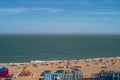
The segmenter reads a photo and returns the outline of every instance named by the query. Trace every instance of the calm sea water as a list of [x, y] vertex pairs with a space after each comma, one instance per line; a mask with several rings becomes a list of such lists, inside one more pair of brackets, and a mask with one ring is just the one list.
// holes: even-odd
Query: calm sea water
[[25, 62], [33, 60], [61, 60], [66, 59], [64, 60], [71, 59], [79, 59], [90, 58], [107, 57], [115, 57], [120, 56], [120, 35], [13, 35], [5, 36], [1, 35], [0, 38], [0, 63], [15, 62]]

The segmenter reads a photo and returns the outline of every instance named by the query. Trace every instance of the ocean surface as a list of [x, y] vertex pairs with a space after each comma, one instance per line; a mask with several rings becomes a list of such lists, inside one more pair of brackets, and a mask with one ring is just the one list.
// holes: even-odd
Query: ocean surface
[[32, 60], [64, 60], [79, 59], [96, 58], [112, 57], [116, 57], [120, 56], [120, 35], [0, 35], [0, 63], [18, 62], [29, 62]]

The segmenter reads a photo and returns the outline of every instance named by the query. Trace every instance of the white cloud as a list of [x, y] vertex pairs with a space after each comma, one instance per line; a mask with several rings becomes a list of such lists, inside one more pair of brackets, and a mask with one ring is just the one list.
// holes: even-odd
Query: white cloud
[[119, 5], [120, 3], [120, 1], [118, 0], [105, 0], [104, 2], [108, 4], [115, 4]]
[[120, 11], [117, 12], [113, 11], [92, 11], [94, 12], [90, 12], [88, 13], [95, 14], [100, 14], [113, 15], [120, 15]]
[[109, 17], [104, 17], [103, 20], [108, 21], [112, 19]]
[[105, 3], [112, 3], [112, 0], [105, 0]]
[[42, 1], [38, 0], [40, 1], [25, 1], [25, 3], [30, 4], [34, 5], [32, 4], [36, 5], [34, 4], [67, 4], [65, 5], [69, 4], [73, 4], [84, 5], [91, 5], [91, 3], [87, 1], [81, 0], [83, 1]]
[[0, 8], [0, 13], [17, 13], [30, 12], [51, 12], [52, 13], [57, 12], [61, 12], [62, 10], [62, 9], [48, 8]]
[[3, 12], [15, 13], [26, 12], [27, 11], [26, 8], [0, 8], [0, 12], [5, 13]]
[[87, 5], [87, 6], [91, 5], [91, 3], [86, 1], [81, 1], [80, 4], [83, 5]]

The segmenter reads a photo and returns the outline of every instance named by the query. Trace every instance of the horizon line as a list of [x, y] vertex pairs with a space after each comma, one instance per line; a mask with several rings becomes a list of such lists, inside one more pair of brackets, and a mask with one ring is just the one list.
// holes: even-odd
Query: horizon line
[[0, 36], [10, 36], [14, 35], [12, 36], [16, 35], [20, 36], [18, 35], [24, 35], [26, 36], [29, 35], [27, 36], [32, 35], [120, 35], [120, 34], [103, 34], [105, 33], [101, 34], [100, 33], [96, 34], [92, 33], [88, 34], [87, 33], [85, 34], [0, 34]]

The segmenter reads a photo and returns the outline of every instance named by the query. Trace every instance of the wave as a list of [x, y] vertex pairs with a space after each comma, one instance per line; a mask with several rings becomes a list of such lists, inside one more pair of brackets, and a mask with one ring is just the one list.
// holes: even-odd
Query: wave
[[83, 59], [70, 60], [51, 60], [47, 61], [35, 60], [31, 60], [30, 63], [44, 63], [48, 62], [46, 63], [53, 62], [62, 62], [73, 61], [80, 60], [78, 61], [83, 61], [88, 60], [86, 61], [99, 60], [103, 59], [101, 60], [108, 59], [120, 59], [120, 57], [113, 57], [105, 58], [101, 57], [103, 58], [95, 58]]
[[83, 59], [69, 60], [45, 60], [47, 61], [43, 60], [31, 60], [30, 62], [18, 63], [14, 62], [16, 63], [12, 62], [14, 63], [0, 63], [0, 65], [5, 65], [3, 66], [10, 65], [18, 65], [32, 63], [50, 63], [57, 62], [61, 62], [74, 61], [90, 61], [95, 60], [99, 60], [103, 59], [101, 60], [110, 59], [120, 59], [120, 57], [111, 57], [107, 58], [103, 57], [105, 58], [101, 57], [103, 58], [93, 58]]

